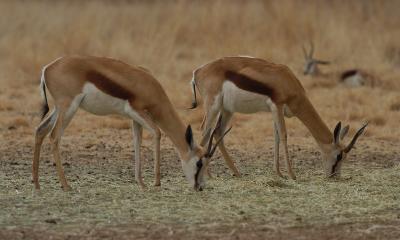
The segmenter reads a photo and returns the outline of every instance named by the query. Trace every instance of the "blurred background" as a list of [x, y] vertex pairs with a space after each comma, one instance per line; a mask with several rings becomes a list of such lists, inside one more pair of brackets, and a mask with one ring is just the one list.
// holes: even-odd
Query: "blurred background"
[[[161, 83], [186, 122], [193, 124], [198, 128], [202, 118], [202, 107], [192, 111], [187, 110], [191, 102], [191, 93], [189, 85], [193, 70], [205, 63], [224, 56], [249, 55], [288, 65], [303, 84], [320, 115], [332, 129], [339, 120], [351, 124], [352, 132], [367, 120], [371, 123], [366, 135], [377, 138], [395, 140], [400, 134], [398, 126], [400, 115], [400, 1], [337, 0], [277, 1], [246, 1], [242, 0], [198, 1], [28, 1], [0, 1], [0, 11], [2, 18], [0, 25], [0, 127], [2, 135], [18, 133], [31, 139], [34, 127], [38, 124], [41, 99], [38, 88], [41, 67], [59, 57], [72, 54], [106, 56], [123, 60], [130, 64], [148, 68]], [[233, 122], [234, 128], [229, 141], [247, 144], [272, 136], [272, 122], [269, 114], [235, 115]], [[70, 127], [70, 133], [102, 127], [109, 128], [126, 129], [130, 127], [130, 121], [117, 117], [101, 118], [80, 111]], [[321, 73], [315, 76], [302, 74], [305, 62], [303, 47], [308, 51], [313, 43], [314, 57], [331, 63], [320, 67]], [[340, 75], [351, 69], [361, 70], [374, 84], [365, 84], [360, 87], [349, 87], [340, 82]], [[295, 118], [288, 121], [289, 136], [309, 136], [308, 131]]]

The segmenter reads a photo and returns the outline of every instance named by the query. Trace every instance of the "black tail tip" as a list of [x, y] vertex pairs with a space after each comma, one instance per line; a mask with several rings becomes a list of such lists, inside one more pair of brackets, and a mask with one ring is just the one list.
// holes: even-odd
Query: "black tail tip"
[[41, 119], [43, 120], [45, 116], [46, 116], [49, 111], [49, 107], [47, 103], [43, 103], [41, 111]]

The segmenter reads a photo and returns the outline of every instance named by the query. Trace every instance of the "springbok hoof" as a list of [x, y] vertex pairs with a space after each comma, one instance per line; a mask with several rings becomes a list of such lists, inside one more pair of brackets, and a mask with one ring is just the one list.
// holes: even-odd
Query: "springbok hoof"
[[296, 180], [296, 178], [295, 174], [291, 173], [289, 173], [289, 175], [292, 180]]
[[66, 191], [67, 192], [72, 190], [72, 188], [68, 185], [64, 186], [62, 186], [63, 191]]

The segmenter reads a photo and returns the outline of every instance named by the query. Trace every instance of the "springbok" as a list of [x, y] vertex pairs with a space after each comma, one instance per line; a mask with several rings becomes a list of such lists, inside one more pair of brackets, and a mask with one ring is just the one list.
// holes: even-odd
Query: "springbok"
[[[212, 147], [212, 140], [206, 151], [195, 143], [190, 125], [186, 128], [171, 103], [160, 83], [144, 68], [131, 66], [121, 61], [108, 58], [85, 56], [70, 56], [60, 58], [45, 66], [42, 70], [40, 89], [44, 98], [42, 120], [36, 130], [34, 155], [32, 169], [33, 181], [36, 189], [40, 189], [38, 171], [41, 146], [46, 135], [51, 131], [50, 138], [59, 179], [64, 190], [71, 190], [66, 180], [60, 158], [59, 145], [63, 132], [70, 122], [79, 107], [91, 113], [98, 115], [116, 114], [132, 119], [133, 126], [135, 153], [135, 180], [143, 189], [145, 185], [141, 174], [141, 166], [140, 147], [142, 139], [142, 129], [144, 128], [150, 131], [154, 138], [154, 161], [155, 185], [160, 185], [160, 142], [161, 134], [160, 129], [171, 139], [179, 154], [183, 170], [190, 185], [201, 191], [205, 184], [203, 166], [206, 166], [217, 146]], [[50, 115], [46, 92], [46, 87], [53, 97], [55, 106]]]
[[302, 47], [305, 60], [304, 71], [303, 70], [304, 75], [307, 75], [316, 76], [321, 74], [321, 72], [318, 66], [319, 65], [327, 65], [331, 63], [327, 61], [320, 60], [313, 58], [314, 50], [314, 46], [313, 42], [310, 42], [310, 50], [307, 54], [306, 47], [305, 49], [304, 44]]
[[348, 69], [350, 70], [343, 71], [340, 75], [340, 80], [339, 78], [340, 83], [341, 83], [348, 87], [356, 87], [367, 86], [374, 87], [376, 84], [376, 78], [371, 74], [365, 71], [358, 69]]
[[320, 60], [313, 58], [314, 50], [314, 46], [313, 42], [310, 42], [310, 50], [307, 54], [306, 48], [305, 50], [304, 44], [302, 47], [304, 55], [305, 61], [304, 69], [303, 71], [304, 75], [309, 75], [315, 77], [319, 76], [320, 77], [335, 79], [338, 83], [342, 84], [347, 87], [356, 87], [367, 86], [374, 87], [375, 83], [375, 77], [369, 73], [365, 71], [358, 69], [351, 69], [340, 72], [322, 73], [318, 66], [321, 65], [327, 65], [331, 62], [327, 61]]
[[[289, 117], [296, 116], [309, 130], [321, 149], [324, 161], [324, 169], [327, 176], [340, 175], [342, 163], [366, 127], [367, 123], [359, 129], [349, 144], [345, 146], [340, 142], [348, 132], [348, 126], [342, 129], [340, 121], [336, 126], [333, 134], [322, 120], [307, 97], [303, 86], [287, 66], [268, 62], [262, 59], [249, 57], [225, 57], [204, 65], [193, 72], [192, 87], [194, 97], [192, 108], [197, 108], [196, 87], [204, 99], [204, 116], [202, 125], [203, 137], [200, 145], [204, 145], [210, 137], [211, 125], [218, 113], [222, 115], [221, 127], [217, 129], [215, 137], [222, 136], [226, 125], [235, 112], [251, 114], [262, 111], [272, 112], [274, 125], [275, 148], [274, 162], [276, 173], [282, 177], [279, 166], [279, 145], [282, 141], [289, 177], [295, 179], [288, 153], [286, 129], [284, 115]], [[227, 164], [236, 176], [241, 176], [231, 158], [227, 152], [223, 140], [218, 146]]]

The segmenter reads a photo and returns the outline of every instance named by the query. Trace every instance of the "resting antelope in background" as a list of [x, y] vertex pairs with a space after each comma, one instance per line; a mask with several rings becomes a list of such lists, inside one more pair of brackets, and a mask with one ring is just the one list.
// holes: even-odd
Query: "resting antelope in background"
[[[358, 139], [368, 124], [361, 127], [347, 146], [342, 145], [341, 141], [348, 131], [348, 126], [342, 129], [340, 121], [336, 126], [333, 134], [322, 120], [307, 97], [303, 86], [287, 66], [271, 63], [261, 59], [248, 57], [225, 57], [204, 65], [193, 72], [192, 87], [194, 97], [192, 108], [197, 108], [196, 87], [204, 99], [204, 116], [202, 125], [203, 133], [203, 138], [201, 145], [205, 144], [210, 137], [211, 125], [218, 113], [222, 115], [221, 127], [216, 130], [216, 137], [221, 136], [227, 124], [235, 112], [243, 113], [272, 112], [273, 118], [275, 143], [274, 154], [275, 172], [282, 177], [279, 166], [279, 144], [283, 143], [285, 158], [289, 176], [295, 179], [288, 153], [286, 129], [284, 115], [289, 117], [296, 116], [309, 130], [319, 146], [322, 152], [324, 163], [324, 169], [327, 176], [340, 175], [341, 166], [343, 161]], [[227, 164], [236, 176], [241, 176], [226, 150], [223, 141], [218, 145]]]
[[304, 55], [305, 61], [304, 69], [303, 71], [304, 75], [309, 75], [315, 77], [333, 78], [341, 84], [345, 85], [347, 87], [356, 87], [367, 86], [374, 87], [376, 81], [376, 77], [369, 73], [365, 71], [358, 69], [351, 69], [339, 72], [327, 73], [322, 73], [318, 66], [321, 65], [327, 65], [331, 63], [327, 61], [320, 60], [313, 58], [314, 50], [314, 46], [313, 42], [310, 42], [310, 50], [308, 54], [304, 46], [302, 47]]
[[313, 58], [314, 52], [314, 46], [313, 42], [310, 42], [310, 50], [308, 54], [304, 46], [302, 47], [305, 60], [304, 71], [303, 70], [304, 75], [309, 75], [314, 76], [322, 74], [319, 68], [318, 65], [327, 65], [331, 63], [327, 61], [320, 60]]
[[[160, 185], [160, 142], [161, 134], [160, 129], [170, 138], [178, 151], [180, 157], [183, 170], [189, 183], [197, 190], [202, 190], [204, 185], [203, 170], [214, 152], [216, 146], [212, 147], [212, 141], [205, 151], [194, 142], [190, 125], [186, 128], [171, 103], [160, 83], [146, 70], [140, 67], [135, 67], [114, 59], [84, 56], [71, 56], [57, 59], [43, 68], [41, 79], [41, 89], [44, 100], [42, 120], [36, 131], [34, 155], [32, 171], [34, 184], [36, 189], [40, 189], [38, 171], [41, 146], [46, 135], [51, 131], [50, 138], [59, 179], [64, 190], [71, 190], [66, 180], [61, 162], [59, 148], [60, 140], [63, 132], [70, 122], [79, 107], [91, 113], [98, 115], [116, 114], [132, 119], [133, 125], [135, 153], [135, 180], [141, 187], [145, 187], [142, 179], [140, 149], [143, 128], [149, 130], [154, 138], [154, 159], [155, 185]], [[55, 106], [51, 113], [47, 114], [49, 110], [46, 93], [46, 86], [54, 100]]]

